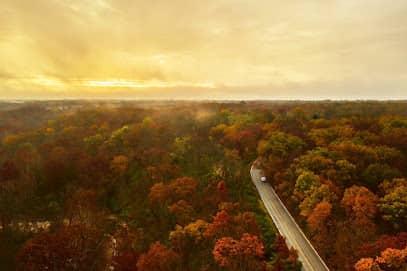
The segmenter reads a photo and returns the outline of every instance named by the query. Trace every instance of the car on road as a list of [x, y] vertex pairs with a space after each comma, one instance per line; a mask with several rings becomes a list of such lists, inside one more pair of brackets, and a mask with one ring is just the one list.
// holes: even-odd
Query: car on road
[[261, 182], [267, 182], [267, 178], [264, 176], [263, 176], [260, 178]]

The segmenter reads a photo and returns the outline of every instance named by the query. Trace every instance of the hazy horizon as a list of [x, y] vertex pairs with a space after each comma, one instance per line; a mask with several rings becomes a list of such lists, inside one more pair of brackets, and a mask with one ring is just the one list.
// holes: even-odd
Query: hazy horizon
[[0, 102], [38, 102], [69, 101], [111, 101], [138, 102], [136, 101], [145, 102], [285, 102], [289, 103], [294, 102], [407, 102], [407, 99], [343, 99], [226, 99], [228, 98], [220, 99], [196, 99], [192, 98], [188, 99], [170, 98], [166, 99], [164, 98], [160, 99], [158, 98], [154, 99], [142, 98], [101, 98], [97, 97], [89, 98], [65, 97], [63, 98], [0, 98]]

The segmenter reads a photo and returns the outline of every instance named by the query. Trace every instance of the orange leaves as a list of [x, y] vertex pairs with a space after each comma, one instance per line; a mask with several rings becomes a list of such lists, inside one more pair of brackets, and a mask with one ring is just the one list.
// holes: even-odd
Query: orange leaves
[[342, 200], [342, 204], [349, 215], [353, 216], [357, 219], [373, 219], [377, 212], [377, 207], [378, 197], [368, 189], [362, 186], [357, 186], [355, 185], [347, 189], [346, 189]]
[[165, 183], [160, 182], [153, 185], [150, 189], [150, 191], [148, 196], [150, 201], [152, 202], [161, 203], [165, 203], [168, 199], [170, 195], [170, 191], [169, 187], [164, 184]]
[[403, 249], [398, 249], [388, 248], [381, 252], [380, 256], [376, 257], [376, 259], [370, 258], [363, 258], [358, 261], [354, 266], [356, 271], [378, 271], [385, 270], [398, 271], [402, 271], [406, 270], [407, 266], [407, 246]]
[[371, 258], [364, 258], [360, 260], [354, 266], [356, 271], [380, 271], [382, 270], [376, 262]]
[[184, 178], [179, 178], [173, 181], [169, 184], [170, 190], [175, 193], [175, 195], [179, 198], [187, 198], [191, 196], [196, 190], [197, 185], [197, 181], [193, 178], [183, 177]]
[[317, 146], [326, 146], [335, 141], [339, 141], [339, 140], [343, 141], [352, 137], [355, 133], [354, 129], [351, 127], [347, 125], [342, 126], [338, 125], [337, 125], [327, 128], [323, 128], [311, 129], [309, 133], [309, 137], [314, 141]]
[[246, 212], [240, 213], [235, 216], [230, 216], [228, 212], [224, 210], [220, 210], [215, 216], [213, 222], [209, 224], [205, 232], [205, 237], [210, 238], [219, 238], [224, 236], [239, 237], [243, 234], [246, 233], [257, 235], [259, 234], [259, 230], [254, 214], [250, 212]]
[[380, 264], [382, 266], [387, 269], [396, 270], [406, 270], [403, 268], [407, 268], [407, 247], [403, 249], [402, 250], [390, 248], [385, 249], [387, 250], [382, 251], [381, 256], [376, 258], [376, 262]]
[[223, 124], [220, 124], [216, 126], [211, 128], [210, 133], [209, 133], [211, 138], [216, 139], [214, 140], [220, 141], [223, 137], [225, 134], [225, 130], [227, 129], [227, 125]]
[[325, 201], [321, 201], [323, 202], [318, 203], [311, 213], [309, 217], [307, 218], [307, 222], [312, 232], [313, 231], [318, 231], [324, 224], [326, 220], [331, 214], [332, 209], [332, 205]]
[[260, 233], [259, 227], [258, 227], [254, 213], [250, 212], [242, 212], [244, 213], [240, 213], [233, 217], [233, 222], [236, 228], [237, 235], [246, 232], [252, 234], [259, 235]]
[[192, 207], [189, 203], [184, 200], [181, 200], [173, 204], [169, 207], [169, 212], [172, 213], [178, 214], [179, 213], [183, 213], [188, 211], [193, 208]]
[[352, 230], [352, 242], [358, 246], [361, 244], [358, 242], [365, 242], [373, 237], [376, 231], [377, 227], [374, 221], [374, 219], [377, 213], [378, 209], [377, 207], [378, 197], [368, 189], [364, 187], [355, 185], [345, 190], [344, 195], [342, 200], [342, 204], [347, 214], [347, 219], [348, 225]]
[[213, 253], [215, 260], [220, 266], [229, 270], [260, 270], [264, 267], [264, 263], [260, 261], [264, 256], [264, 247], [260, 239], [256, 236], [251, 235], [247, 234], [243, 234], [240, 240], [236, 240], [230, 237], [225, 237], [218, 240], [213, 250]]
[[203, 220], [199, 219], [191, 223], [184, 227], [177, 225], [175, 230], [171, 231], [169, 235], [169, 240], [172, 247], [180, 256], [185, 264], [189, 263], [191, 258], [199, 258], [203, 255], [207, 255], [208, 251], [207, 252], [208, 244], [204, 237], [204, 233], [208, 224], [208, 223]]
[[156, 204], [156, 206], [160, 206], [165, 208], [168, 207], [169, 213], [176, 216], [176, 222], [181, 225], [184, 225], [192, 220], [195, 212], [193, 207], [189, 200], [190, 200], [196, 191], [197, 183], [195, 179], [185, 177], [176, 179], [167, 185], [161, 182], [155, 184], [151, 187], [150, 192], [148, 196], [151, 203]]
[[238, 256], [239, 250], [238, 246], [239, 242], [229, 237], [225, 237], [218, 240], [213, 250], [213, 254], [215, 258], [215, 259], [219, 264], [220, 266], [225, 267], [232, 265], [232, 259], [237, 257]]
[[225, 211], [220, 211], [215, 215], [214, 220], [208, 227], [205, 233], [206, 238], [207, 237], [218, 236], [224, 236], [229, 232], [230, 228], [230, 224], [232, 221], [232, 217]]
[[29, 240], [21, 249], [17, 259], [19, 266], [18, 270], [88, 270], [94, 263], [98, 263], [95, 269], [99, 269], [104, 262], [104, 254], [102, 251], [103, 246], [102, 244], [103, 238], [100, 231], [81, 225], [76, 226], [62, 227], [54, 233], [44, 232]]
[[189, 203], [184, 200], [179, 200], [179, 201], [173, 204], [169, 207], [169, 210], [170, 214], [174, 214], [175, 215], [177, 220], [177, 224], [184, 225], [189, 221], [190, 221], [194, 213], [194, 209], [193, 208]]
[[230, 121], [233, 122], [228, 125], [222, 123], [214, 127], [210, 131], [210, 138], [230, 149], [234, 149], [238, 151], [239, 155], [254, 153], [256, 149], [257, 143], [262, 133], [261, 126], [256, 123], [253, 123], [253, 116], [243, 114], [241, 115], [233, 115], [236, 119]]
[[200, 219], [191, 223], [184, 227], [177, 225], [175, 230], [170, 233], [169, 238], [172, 244], [176, 246], [179, 246], [180, 241], [187, 239], [191, 240], [196, 244], [200, 242], [204, 239], [204, 233], [208, 225], [209, 224], [205, 221]]
[[116, 172], [119, 173], [123, 173], [127, 170], [129, 162], [129, 160], [127, 156], [123, 155], [118, 155], [113, 158], [111, 162], [111, 169]]
[[174, 270], [177, 265], [179, 258], [177, 254], [171, 249], [166, 249], [160, 242], [154, 242], [150, 247], [148, 252], [140, 256], [137, 262], [137, 271], [150, 271], [154, 270], [161, 271], [170, 271]]
[[197, 181], [194, 179], [186, 177], [176, 179], [167, 185], [161, 182], [153, 185], [150, 190], [149, 197], [150, 201], [158, 203], [173, 202], [177, 200], [186, 199], [190, 198], [194, 194], [196, 190], [197, 185]]
[[384, 235], [383, 235], [378, 239], [376, 241], [362, 244], [359, 253], [360, 257], [372, 257], [379, 254], [382, 250], [384, 250], [389, 247], [394, 248], [401, 249], [407, 246], [407, 232], [402, 232], [399, 234], [394, 236]]
[[332, 234], [334, 221], [334, 217], [332, 215], [332, 204], [326, 201], [321, 201], [323, 202], [318, 203], [315, 207], [311, 212], [307, 219], [307, 223], [309, 230], [311, 234], [311, 239], [315, 247], [319, 252], [322, 257], [326, 256], [327, 257], [332, 246], [332, 242], [329, 241], [330, 234]]
[[181, 170], [180, 169], [177, 165], [175, 165], [167, 163], [162, 163], [156, 166], [149, 166], [147, 167], [147, 171], [151, 179], [155, 182], [161, 182], [165, 180], [174, 178], [174, 177], [179, 175]]

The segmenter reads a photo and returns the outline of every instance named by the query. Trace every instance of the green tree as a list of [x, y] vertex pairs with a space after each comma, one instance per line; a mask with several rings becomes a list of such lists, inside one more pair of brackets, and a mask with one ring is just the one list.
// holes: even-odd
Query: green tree
[[391, 185], [386, 183], [382, 186], [386, 187], [385, 192], [387, 193], [379, 200], [379, 207], [381, 215], [384, 220], [388, 221], [397, 229], [401, 229], [407, 227], [407, 180], [403, 179], [396, 179], [391, 182], [395, 183], [397, 184]]

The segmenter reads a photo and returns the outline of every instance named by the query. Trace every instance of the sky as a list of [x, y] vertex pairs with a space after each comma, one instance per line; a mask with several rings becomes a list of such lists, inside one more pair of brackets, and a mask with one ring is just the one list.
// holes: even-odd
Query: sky
[[78, 98], [153, 99], [292, 99], [318, 100], [323, 99], [407, 99], [407, 1], [403, 0], [278, 0], [77, 0], [2, 0], [0, 7], [0, 99], [55, 99]]

